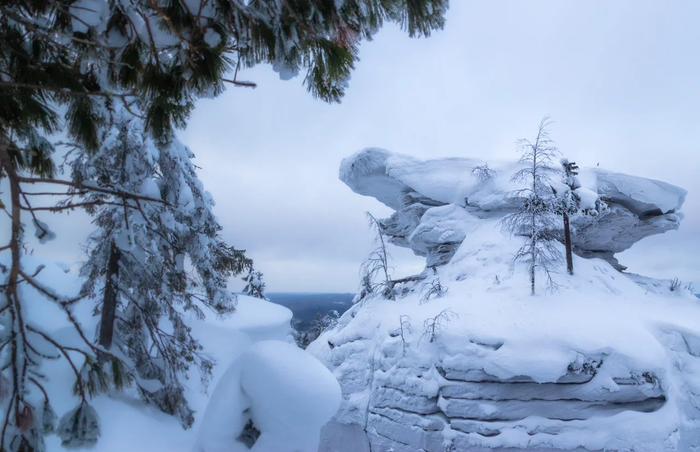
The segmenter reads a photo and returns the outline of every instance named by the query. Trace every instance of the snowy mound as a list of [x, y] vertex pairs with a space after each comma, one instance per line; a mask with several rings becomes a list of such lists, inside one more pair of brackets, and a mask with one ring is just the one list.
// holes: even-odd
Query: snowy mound
[[[341, 392], [337, 381], [327, 369], [311, 355], [293, 344], [277, 341], [262, 341], [255, 344], [231, 365], [214, 391], [199, 432], [197, 451], [214, 452], [245, 452], [249, 450], [264, 452], [314, 452], [318, 449], [319, 433], [322, 426], [330, 420], [337, 411], [341, 400]], [[250, 449], [239, 437], [250, 420], [260, 435]]]
[[[495, 172], [487, 181], [471, 171], [486, 162], [465, 158], [451, 158], [425, 161], [371, 147], [342, 160], [339, 178], [358, 194], [374, 197], [397, 212], [392, 217], [384, 221], [385, 231], [396, 245], [412, 248], [416, 254], [428, 257], [428, 265], [441, 265], [447, 262], [468, 232], [451, 228], [448, 223], [458, 221], [463, 209], [456, 211], [450, 208], [440, 211], [434, 208], [447, 205], [465, 207], [483, 216], [494, 215], [512, 208], [517, 199], [505, 195], [523, 187], [510, 181], [510, 177], [522, 167], [516, 162], [488, 162], [489, 168]], [[677, 229], [683, 216], [679, 212], [687, 193], [684, 189], [659, 181], [610, 172], [597, 168], [582, 168], [579, 177], [582, 187], [576, 191], [584, 203], [599, 193], [611, 207], [604, 217], [593, 224], [581, 221], [573, 226], [577, 229], [574, 241], [575, 252], [580, 255], [601, 257], [616, 265], [613, 254], [626, 250], [644, 237]], [[427, 218], [423, 215], [430, 210], [432, 214]]]
[[[369, 297], [345, 313], [335, 328], [326, 332], [307, 348], [332, 370], [342, 386], [343, 400], [338, 414], [322, 431], [320, 452], [570, 451], [690, 451], [700, 447], [700, 303], [688, 290], [669, 291], [668, 283], [619, 272], [603, 259], [574, 257], [575, 275], [569, 276], [563, 269], [554, 276], [560, 291], [547, 293], [541, 281], [536, 297], [529, 294], [529, 279], [523, 267], [509, 265], [522, 240], [502, 233], [498, 224], [511, 207], [503, 201], [503, 193], [512, 190], [508, 177], [516, 164], [493, 165], [500, 174], [489, 189], [470, 179], [468, 168], [479, 163], [460, 159], [425, 162], [370, 149], [342, 162], [341, 178], [357, 192], [374, 196], [398, 211], [384, 226], [395, 241], [433, 259], [440, 243], [453, 246], [448, 257], [416, 278], [397, 284], [397, 300]], [[680, 217], [672, 212], [681, 206], [686, 192], [669, 184], [593, 170], [582, 172], [583, 186], [601, 193], [639, 225], [657, 217], [677, 228]], [[601, 238], [597, 246], [607, 246], [601, 232], [606, 226], [600, 223], [583, 230], [589, 240]], [[438, 280], [446, 289], [441, 296], [426, 298], [425, 289]], [[621, 229], [629, 244], [641, 238]], [[662, 231], [648, 226], [650, 233]]]
[[[239, 438], [245, 423], [252, 416], [254, 425], [273, 440], [292, 432], [299, 436], [294, 451], [315, 452], [321, 426], [334, 415], [340, 400], [340, 390], [337, 382], [326, 368], [311, 355], [295, 346], [290, 334], [292, 313], [289, 309], [257, 298], [238, 296], [236, 311], [223, 319], [213, 315], [201, 321], [191, 316], [187, 322], [206, 351], [216, 362], [208, 392], [202, 386], [196, 370], [186, 384], [186, 396], [195, 412], [195, 423], [192, 429], [184, 430], [179, 420], [142, 401], [134, 390], [95, 397], [91, 403], [101, 418], [101, 434], [97, 443], [91, 450], [95, 452], [140, 451], [163, 452], [224, 451], [249, 450]], [[54, 304], [30, 287], [23, 286], [23, 299], [32, 301], [32, 325], [43, 328], [65, 344], [80, 347], [82, 343], [68, 319]], [[66, 296], [73, 296], [80, 291], [82, 280], [50, 260], [25, 255], [22, 262], [26, 270], [36, 274], [38, 282]], [[46, 373], [52, 376], [46, 384], [56, 411], [62, 413], [74, 408], [77, 402], [71, 388], [76, 376], [65, 360], [51, 360], [44, 363]], [[94, 300], [84, 299], [77, 303], [73, 312], [86, 331], [93, 331], [99, 318], [92, 315]], [[57, 435], [46, 436], [46, 451], [51, 452], [66, 451]], [[255, 450], [281, 452], [282, 448], [268, 448], [263, 440]], [[201, 439], [204, 432], [211, 441], [203, 445]], [[214, 413], [214, 420], [205, 417]], [[301, 399], [312, 403], [306, 406]], [[246, 376], [240, 378], [241, 369]], [[214, 426], [222, 428], [212, 432]]]

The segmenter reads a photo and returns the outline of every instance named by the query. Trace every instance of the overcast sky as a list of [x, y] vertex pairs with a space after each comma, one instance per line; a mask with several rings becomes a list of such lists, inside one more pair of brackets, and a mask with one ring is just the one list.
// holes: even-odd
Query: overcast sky
[[[680, 230], [645, 239], [618, 257], [629, 270], [651, 276], [700, 282], [700, 32], [700, 1], [482, 1], [452, 0], [445, 30], [428, 39], [412, 40], [394, 26], [383, 28], [372, 42], [364, 43], [346, 97], [340, 105], [329, 105], [312, 98], [302, 85], [302, 77], [283, 83], [268, 66], [245, 71], [241, 78], [258, 82], [258, 89], [230, 89], [217, 99], [201, 101], [181, 139], [194, 150], [205, 186], [214, 196], [227, 241], [247, 250], [267, 279], [268, 291], [354, 291], [358, 281], [357, 267], [372, 245], [362, 213], [367, 210], [382, 218], [392, 212], [376, 200], [355, 194], [337, 179], [340, 160], [364, 147], [379, 147], [424, 158], [452, 156], [515, 158], [514, 140], [532, 135], [542, 115], [554, 118], [553, 136], [563, 153], [583, 166], [596, 166], [673, 183], [689, 190]], [[85, 235], [74, 214], [56, 228], [62, 240], [41, 249], [70, 261], [81, 258], [75, 246]], [[425, 261], [404, 249], [392, 250], [400, 274], [420, 271]]]

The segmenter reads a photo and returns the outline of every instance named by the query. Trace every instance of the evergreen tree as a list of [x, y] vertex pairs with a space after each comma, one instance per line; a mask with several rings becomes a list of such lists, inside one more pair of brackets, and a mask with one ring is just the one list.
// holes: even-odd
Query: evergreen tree
[[243, 292], [245, 295], [266, 300], [268, 299], [265, 295], [265, 284], [263, 281], [263, 274], [260, 272], [255, 270], [251, 267], [249, 272], [247, 276], [242, 279], [246, 282]]
[[[314, 96], [333, 103], [342, 99], [362, 39], [371, 39], [385, 21], [398, 23], [412, 36], [426, 36], [443, 26], [447, 0], [323, 0], [230, 2], [225, 0], [185, 2], [102, 0], [19, 0], [0, 3], [0, 178], [8, 180], [9, 206], [0, 205], [10, 217], [10, 241], [0, 251], [10, 253], [10, 266], [0, 268], [0, 351], [3, 364], [0, 370], [10, 393], [0, 435], [0, 450], [43, 450], [38, 409], [30, 396], [38, 390], [43, 394], [45, 413], [51, 412], [50, 397], [43, 386], [42, 359], [65, 359], [75, 371], [78, 407], [61, 418], [59, 429], [65, 445], [89, 445], [100, 435], [97, 415], [88, 404], [90, 395], [107, 384], [124, 385], [125, 373], [112, 370], [109, 383], [99, 369], [108, 361], [118, 370], [124, 354], [135, 359], [136, 380], [150, 374], [165, 387], [181, 388], [182, 361], [169, 362], [170, 351], [177, 350], [187, 359], [197, 360], [198, 347], [181, 320], [181, 309], [201, 314], [202, 305], [221, 313], [230, 310], [234, 297], [221, 289], [220, 279], [244, 269], [245, 257], [217, 237], [208, 197], [201, 189], [188, 162], [190, 152], [175, 139], [174, 128], [184, 127], [197, 99], [221, 94], [226, 83], [247, 88], [255, 84], [238, 80], [238, 69], [268, 62], [285, 77], [305, 69], [304, 83]], [[36, 282], [36, 274], [21, 266], [27, 215], [42, 241], [53, 237], [48, 225], [35, 217], [38, 210], [61, 211], [79, 207], [90, 209], [99, 224], [84, 273], [92, 278], [84, 293], [89, 294], [105, 281], [103, 299], [112, 301], [102, 310], [99, 343], [93, 344], [71, 311], [79, 298], [66, 297]], [[29, 286], [62, 309], [84, 344], [71, 352], [82, 355], [83, 369], [65, 345], [30, 323], [26, 307], [35, 301], [22, 298], [21, 285]], [[103, 142], [120, 122], [112, 117], [119, 105], [142, 120], [143, 138], [154, 143], [156, 152], [132, 155], [123, 152], [120, 163]], [[46, 138], [63, 131], [81, 155], [71, 181], [57, 179], [53, 159], [54, 145]], [[37, 183], [51, 184], [52, 195], [67, 195], [66, 200], [51, 208], [35, 207], [27, 187]], [[168, 318], [176, 334], [160, 335], [155, 318]], [[174, 403], [166, 396], [162, 408], [187, 414], [180, 396]], [[118, 165], [134, 166], [135, 174], [120, 183]], [[159, 350], [152, 355], [136, 344], [145, 337]], [[106, 170], [95, 166], [95, 175], [79, 175], [102, 157]], [[156, 191], [147, 174], [154, 169], [158, 172]], [[145, 185], [137, 188], [135, 181], [142, 177]], [[95, 184], [98, 174], [108, 182]], [[130, 321], [129, 334], [121, 331]]]
[[[183, 319], [183, 313], [190, 312], [203, 319], [205, 308], [219, 314], [232, 313], [236, 296], [226, 289], [227, 279], [252, 265], [242, 252], [227, 246], [218, 234], [221, 228], [211, 210], [213, 201], [196, 176], [191, 151], [176, 139], [156, 146], [144, 130], [141, 120], [125, 109], [117, 109], [113, 128], [104, 135], [100, 149], [95, 153], [79, 152], [72, 164], [74, 181], [84, 185], [87, 181], [122, 192], [143, 193], [162, 202], [147, 202], [99, 193], [90, 193], [83, 196], [85, 205], [97, 202], [98, 207], [89, 207], [99, 229], [92, 235], [89, 259], [80, 270], [86, 281], [82, 291], [84, 295], [95, 296], [97, 290], [102, 290], [101, 302], [95, 309], [101, 315], [99, 345], [134, 363], [130, 373], [144, 399], [170, 414], [177, 414], [186, 428], [193, 423], [192, 411], [188, 408], [181, 382], [192, 365], [198, 367], [204, 381], [209, 377], [213, 362], [205, 354]], [[149, 380], [156, 380], [159, 384], [156, 390]]]
[[301, 332], [297, 331], [295, 333], [295, 340], [298, 346], [303, 349], [307, 348], [309, 344], [316, 340], [323, 332], [336, 326], [340, 317], [339, 313], [335, 310], [332, 310], [325, 314], [318, 313], [316, 317], [307, 330]]
[[[98, 148], [98, 129], [104, 118], [97, 98], [140, 99], [147, 129], [158, 140], [172, 137], [173, 127], [184, 126], [197, 98], [215, 96], [223, 92], [225, 82], [237, 86], [256, 86], [237, 79], [238, 69], [268, 63], [285, 78], [306, 69], [304, 82], [312, 94], [327, 101], [339, 101], [344, 94], [362, 39], [371, 39], [385, 21], [397, 22], [412, 36], [426, 36], [443, 26], [448, 0], [351, 0], [293, 1], [263, 0], [244, 2], [221, 0], [182, 2], [120, 0], [116, 1], [86, 0], [75, 6], [73, 0], [19, 0], [0, 4], [0, 68], [3, 74], [0, 84], [0, 116], [10, 127], [26, 136], [31, 128], [57, 129], [58, 104], [68, 105], [66, 117], [69, 132], [92, 149]], [[235, 71], [232, 79], [225, 78], [228, 71]]]
[[565, 189], [557, 191], [553, 186], [552, 190], [556, 197], [554, 208], [555, 212], [562, 216], [563, 220], [564, 240], [566, 254], [567, 272], [573, 276], [573, 254], [571, 236], [571, 218], [579, 219], [583, 216], [596, 219], [609, 208], [607, 204], [601, 199], [599, 195], [588, 190], [588, 192], [595, 201], [583, 207], [580, 192], [583, 189], [577, 177], [579, 168], [575, 162], [570, 162], [565, 158], [561, 158], [562, 170], [562, 182]]
[[357, 303], [362, 301], [366, 298], [372, 295], [374, 288], [374, 284], [371, 277], [368, 273], [362, 273], [362, 267], [361, 269], [361, 280], [359, 290], [357, 294], [353, 297], [353, 303]]
[[556, 171], [551, 165], [558, 152], [548, 131], [552, 123], [546, 116], [540, 123], [535, 141], [523, 139], [517, 141], [518, 150], [521, 154], [520, 163], [526, 166], [513, 175], [511, 181], [518, 183], [526, 182], [527, 186], [508, 195], [523, 202], [517, 211], [506, 216], [501, 223], [502, 228], [511, 234], [526, 237], [525, 241], [513, 258], [512, 265], [522, 261], [527, 263], [531, 286], [531, 294], [535, 295], [536, 270], [540, 270], [546, 275], [548, 288], [555, 289], [557, 284], [551, 279], [555, 264], [561, 260], [561, 254], [557, 247], [556, 202], [550, 186], [550, 177]]
[[569, 162], [568, 159], [563, 158], [561, 162], [563, 169], [563, 179], [562, 181], [567, 188], [563, 193], [559, 193], [553, 188], [554, 193], [558, 198], [559, 201], [557, 207], [558, 212], [562, 215], [565, 243], [567, 272], [573, 276], [573, 257], [569, 216], [575, 214], [579, 209], [579, 199], [575, 196], [574, 191], [581, 186], [576, 177], [578, 174], [578, 167], [575, 162]]

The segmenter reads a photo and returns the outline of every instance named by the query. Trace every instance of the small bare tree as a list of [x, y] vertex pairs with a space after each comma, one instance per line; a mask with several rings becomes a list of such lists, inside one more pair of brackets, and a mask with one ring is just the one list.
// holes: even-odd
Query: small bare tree
[[453, 311], [449, 308], [442, 310], [442, 311], [434, 317], [426, 319], [423, 326], [423, 333], [419, 341], [424, 338], [428, 340], [428, 342], [433, 342], [439, 333], [443, 331], [453, 318], [459, 318], [458, 314]]
[[432, 298], [440, 298], [447, 292], [448, 288], [442, 285], [439, 278], [429, 282], [427, 282], [422, 284], [420, 293], [423, 294], [420, 301], [420, 304], [426, 303], [428, 301]]
[[685, 286], [685, 289], [691, 293], [691, 294], [695, 294], [695, 290], [692, 281]]
[[681, 287], [682, 283], [677, 277], [673, 278], [674, 279], [669, 280], [669, 290], [673, 292], [674, 291], [680, 287]]
[[550, 176], [557, 171], [551, 164], [559, 152], [550, 136], [549, 131], [552, 121], [546, 117], [541, 120], [535, 140], [521, 139], [517, 141], [517, 149], [521, 154], [520, 163], [527, 165], [512, 176], [511, 181], [521, 183], [526, 181], [527, 187], [508, 194], [507, 196], [524, 200], [517, 211], [506, 216], [501, 223], [502, 229], [513, 235], [523, 236], [527, 239], [514, 256], [511, 265], [512, 270], [517, 262], [526, 262], [530, 276], [531, 294], [535, 294], [536, 273], [538, 269], [544, 272], [547, 279], [547, 287], [551, 290], [556, 290], [557, 286], [552, 277], [556, 266], [562, 259], [561, 253], [556, 245], [558, 239], [556, 232], [558, 223], [554, 208], [555, 203], [550, 184]]
[[405, 357], [407, 346], [406, 335], [410, 333], [411, 325], [410, 320], [411, 320], [410, 316], [406, 315], [400, 315], [399, 319], [400, 321], [400, 325], [396, 332], [400, 336], [402, 344], [402, 352]]
[[369, 228], [376, 231], [376, 235], [374, 241], [376, 247], [362, 263], [360, 269], [362, 281], [362, 285], [361, 289], [364, 293], [365, 297], [370, 294], [379, 294], [385, 298], [395, 300], [394, 283], [391, 278], [391, 268], [388, 263], [390, 256], [387, 250], [387, 246], [380, 222], [370, 213], [366, 212]]
[[480, 183], [484, 183], [489, 181], [495, 178], [498, 174], [498, 172], [492, 169], [488, 166], [488, 162], [483, 164], [472, 167], [469, 171], [471, 175], [476, 177]]

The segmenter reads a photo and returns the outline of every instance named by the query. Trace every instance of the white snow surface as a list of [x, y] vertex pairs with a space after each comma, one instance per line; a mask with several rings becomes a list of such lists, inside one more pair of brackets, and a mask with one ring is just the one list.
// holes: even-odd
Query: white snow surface
[[[185, 385], [187, 398], [195, 412], [195, 425], [185, 431], [178, 420], [141, 401], [135, 391], [97, 396], [91, 402], [101, 418], [101, 437], [91, 451], [98, 452], [148, 451], [153, 452], [233, 452], [250, 450], [236, 441], [249, 415], [254, 414], [257, 426], [266, 436], [279, 441], [285, 434], [278, 423], [285, 420], [298, 438], [298, 452], [315, 452], [320, 428], [336, 412], [340, 399], [338, 383], [329, 371], [312, 356], [294, 345], [290, 325], [292, 314], [289, 309], [260, 299], [239, 295], [236, 310], [230, 317], [218, 318], [213, 314], [201, 322], [193, 316], [187, 320], [206, 352], [216, 359], [212, 381], [207, 390], [201, 386], [197, 370], [193, 371]], [[31, 325], [42, 329], [64, 344], [85, 349], [66, 315], [52, 302], [32, 288], [21, 284], [21, 299]], [[62, 296], [73, 297], [79, 292], [82, 281], [53, 261], [33, 256], [22, 256], [24, 270], [31, 274], [41, 269], [36, 277], [39, 283]], [[46, 387], [51, 396], [52, 405], [59, 416], [75, 407], [79, 401], [70, 391], [75, 378], [66, 360], [45, 361], [43, 369], [50, 378]], [[99, 318], [92, 316], [93, 300], [84, 300], [74, 305], [73, 314], [91, 338]], [[203, 426], [215, 424], [220, 427], [219, 434], [211, 449], [202, 447], [202, 442], [196, 439], [208, 430]], [[47, 452], [65, 451], [56, 435], [46, 436]], [[283, 452], [283, 449], [270, 449], [261, 444], [254, 450]], [[41, 395], [32, 393], [32, 400], [42, 401]], [[9, 264], [7, 256], [2, 256], [0, 264]], [[297, 404], [300, 400], [312, 401], [311, 405]], [[215, 420], [203, 421], [212, 412]], [[273, 397], [280, 402], [273, 410]], [[81, 362], [78, 354], [74, 358], [79, 366]], [[277, 425], [268, 427], [273, 420]]]
[[[441, 430], [447, 426], [459, 433], [454, 444], [489, 448], [506, 447], [538, 450], [575, 449], [621, 451], [691, 450], [700, 446], [700, 397], [700, 315], [700, 303], [690, 292], [659, 289], [657, 294], [643, 285], [652, 281], [635, 275], [633, 280], [601, 260], [575, 257], [575, 276], [554, 275], [561, 291], [547, 294], [542, 283], [537, 296], [529, 296], [529, 283], [523, 267], [511, 274], [507, 267], [520, 241], [502, 236], [494, 220], [473, 219], [477, 225], [449, 263], [427, 277], [427, 281], [438, 279], [450, 289], [442, 296], [421, 304], [419, 289], [396, 301], [372, 298], [345, 313], [336, 328], [321, 335], [308, 349], [332, 369], [343, 390], [343, 403], [334, 423], [341, 425], [356, 425], [370, 432], [355, 437], [356, 443], [340, 449], [332, 440], [341, 427], [329, 425], [324, 434], [322, 451], [361, 451], [369, 440], [373, 451], [390, 449], [382, 440], [393, 435], [411, 446], [391, 445], [397, 451], [434, 450], [424, 443], [432, 429], [421, 433], [423, 439], [413, 442], [395, 419], [401, 413], [410, 425], [438, 418]], [[424, 334], [424, 322], [446, 309], [456, 313], [431, 344]], [[619, 409], [633, 387], [626, 383], [637, 380], [646, 382], [636, 391], [649, 396], [648, 406]], [[584, 362], [596, 369], [585, 384], [557, 385], [566, 389], [546, 389], [562, 379], [586, 376]], [[474, 418], [474, 424], [500, 431], [494, 436], [463, 432], [464, 418]], [[411, 327], [405, 335], [407, 344], [405, 356], [398, 331], [400, 315], [409, 315]], [[593, 401], [601, 407], [581, 407], [553, 396], [564, 390], [565, 398]], [[535, 392], [521, 395], [507, 381], [529, 382]], [[551, 406], [540, 406], [539, 398], [552, 399]], [[448, 386], [460, 386], [460, 391], [446, 393]], [[479, 380], [495, 381], [480, 388]], [[513, 401], [500, 401], [498, 394]]]
[[[374, 197], [397, 212], [392, 217], [383, 221], [390, 240], [397, 245], [411, 248], [417, 254], [428, 258], [427, 265], [443, 265], [456, 250], [456, 246], [469, 236], [456, 229], [454, 236], [430, 234], [428, 228], [438, 223], [443, 233], [453, 221], [445, 217], [439, 220], [434, 209], [447, 205], [465, 208], [481, 216], [500, 215], [514, 208], [520, 200], [514, 191], [525, 188], [525, 183], [513, 183], [511, 176], [524, 167], [516, 161], [485, 161], [467, 158], [447, 158], [426, 161], [376, 148], [367, 148], [343, 160], [340, 167], [340, 179], [358, 194]], [[678, 228], [683, 217], [680, 210], [687, 194], [686, 190], [664, 182], [607, 171], [597, 168], [581, 168], [577, 181], [582, 185], [574, 191], [581, 201], [581, 209], [594, 208], [599, 195], [610, 207], [594, 220], [590, 216], [582, 214], [571, 216], [571, 224], [576, 233], [573, 237], [575, 250], [579, 255], [602, 257], [617, 266], [614, 254], [626, 250], [645, 237]], [[485, 165], [494, 173], [493, 177], [484, 179], [473, 173], [473, 169]], [[553, 187], [563, 189], [561, 178], [555, 175], [551, 181]]]
[[[423, 161], [412, 157], [377, 148], [367, 148], [343, 160], [340, 167], [340, 179], [354, 191], [363, 195], [375, 197], [391, 208], [398, 210], [405, 206], [404, 195], [408, 192], [414, 192], [436, 201], [464, 206], [467, 198], [469, 205], [487, 210], [509, 207], [503, 198], [505, 194], [523, 187], [510, 181], [510, 177], [523, 166], [515, 161], [489, 161], [467, 158], [447, 158]], [[688, 191], [660, 181], [611, 172], [598, 168], [587, 168], [581, 167], [579, 179], [585, 188], [612, 198], [618, 202], [635, 206], [642, 210], [634, 213], [642, 213], [647, 210], [659, 209], [664, 213], [680, 209]], [[498, 174], [494, 179], [485, 184], [469, 172], [474, 167], [486, 163]]]
[[244, 362], [241, 375], [241, 386], [244, 392], [251, 400], [251, 410], [253, 421], [262, 433], [252, 450], [264, 452], [315, 452], [318, 447], [320, 428], [334, 416], [339, 407], [341, 399], [341, 388], [334, 376], [313, 356], [293, 344], [276, 341], [264, 341], [256, 344], [241, 358]]
[[[498, 223], [507, 210], [499, 193], [512, 189], [508, 177], [516, 167], [514, 163], [488, 164], [499, 172], [490, 189], [470, 178], [468, 168], [483, 163], [466, 159], [449, 159], [424, 162], [372, 148], [343, 161], [340, 178], [358, 193], [373, 196], [405, 215], [384, 221], [400, 243], [413, 249], [442, 237], [456, 243], [448, 261], [422, 272], [420, 281], [398, 284], [398, 299], [368, 298], [345, 313], [333, 329], [325, 332], [307, 348], [332, 370], [342, 387], [343, 399], [339, 412], [322, 432], [320, 452], [372, 452], [517, 451], [588, 451], [647, 452], [700, 450], [700, 302], [688, 290], [668, 290], [668, 282], [619, 272], [606, 260], [574, 256], [574, 276], [565, 273], [565, 263], [554, 276], [559, 291], [546, 292], [543, 276], [538, 274], [537, 295], [531, 296], [524, 264], [511, 270], [510, 261], [523, 240], [502, 233]], [[618, 204], [614, 207], [634, 217], [653, 208], [665, 212], [680, 208], [686, 192], [670, 184], [590, 169], [579, 178], [585, 190], [613, 195], [631, 208]], [[422, 285], [438, 280], [448, 290], [441, 297], [423, 301]], [[418, 208], [412, 224], [406, 206], [425, 197], [448, 205]], [[432, 343], [425, 325], [443, 313], [443, 319]], [[400, 336], [401, 317], [410, 324]], [[415, 234], [427, 235], [417, 245]], [[406, 201], [406, 194], [413, 190], [412, 201]]]
[[[249, 450], [257, 452], [317, 452], [320, 428], [330, 420], [337, 411], [341, 400], [340, 388], [336, 379], [317, 359], [294, 344], [276, 340], [264, 340], [254, 344], [235, 361], [230, 366], [215, 389], [199, 430], [196, 452], [245, 452]], [[261, 434], [251, 449], [235, 440], [250, 418]]]

